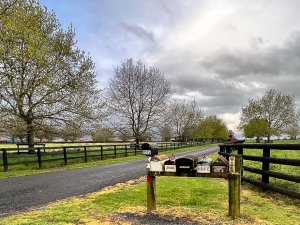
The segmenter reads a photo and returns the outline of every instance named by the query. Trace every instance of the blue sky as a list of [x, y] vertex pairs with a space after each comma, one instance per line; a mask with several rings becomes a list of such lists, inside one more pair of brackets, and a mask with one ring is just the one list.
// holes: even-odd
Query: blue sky
[[248, 99], [260, 97], [267, 89], [274, 88], [288, 94], [293, 95], [300, 106], [300, 89], [298, 85], [300, 81], [300, 1], [294, 0], [220, 0], [216, 1], [206, 0], [90, 0], [40, 0], [41, 4], [54, 11], [62, 26], [66, 29], [71, 23], [75, 30], [79, 48], [89, 53], [95, 62], [98, 72], [97, 79], [101, 88], [105, 88], [113, 74], [113, 66], [119, 65], [122, 59], [131, 58], [142, 61], [148, 66], [157, 66], [171, 82], [174, 98], [191, 99], [195, 98], [200, 106], [209, 114], [216, 114], [225, 120], [231, 129], [235, 129], [239, 121], [239, 114], [242, 106], [246, 104]]

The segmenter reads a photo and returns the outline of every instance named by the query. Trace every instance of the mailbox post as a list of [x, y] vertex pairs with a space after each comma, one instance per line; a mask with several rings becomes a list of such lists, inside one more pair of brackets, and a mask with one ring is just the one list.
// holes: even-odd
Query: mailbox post
[[221, 165], [211, 164], [212, 170], [202, 170], [198, 168], [197, 163], [194, 157], [188, 157], [188, 156], [174, 160], [176, 165], [173, 164], [172, 160], [166, 160], [164, 165], [171, 165], [173, 170], [169, 169], [157, 169], [157, 167], [151, 165], [151, 160], [156, 160], [157, 157], [152, 157], [158, 154], [158, 150], [156, 145], [146, 143], [141, 146], [143, 155], [144, 153], [147, 157], [147, 167], [146, 171], [147, 175], [146, 179], [147, 183], [147, 211], [150, 212], [153, 210], [156, 210], [156, 176], [180, 176], [195, 177], [218, 178], [224, 178], [228, 180], [228, 197], [229, 201], [228, 214], [232, 219], [234, 219], [240, 216], [240, 197], [241, 179], [242, 157], [239, 155], [230, 155], [228, 162], [224, 157], [220, 159], [225, 163]]
[[150, 163], [151, 157], [152, 157], [158, 154], [158, 150], [157, 145], [153, 144], [144, 143], [141, 147], [142, 151], [143, 154], [146, 155], [147, 159], [146, 164], [147, 164], [146, 169], [146, 173], [147, 173], [146, 177], [147, 193], [147, 211], [149, 212], [153, 210], [156, 210], [156, 177], [152, 175], [149, 174], [150, 168]]

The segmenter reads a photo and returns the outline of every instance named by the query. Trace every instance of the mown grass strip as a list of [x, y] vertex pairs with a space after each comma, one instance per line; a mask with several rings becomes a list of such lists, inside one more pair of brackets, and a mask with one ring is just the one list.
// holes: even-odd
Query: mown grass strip
[[[159, 177], [157, 180], [157, 210], [153, 213], [153, 217], [170, 218], [175, 221], [179, 218], [189, 221], [201, 224], [277, 224], [298, 224], [300, 220], [300, 205], [298, 200], [293, 200], [280, 195], [256, 192], [245, 186], [242, 187], [241, 198], [241, 218], [234, 220], [227, 216], [228, 208], [228, 185], [226, 180], [220, 179], [196, 178], [166, 177]], [[131, 216], [133, 215], [137, 218], [141, 218], [146, 216], [146, 194], [145, 177], [141, 179], [110, 187], [84, 197], [74, 197], [53, 203], [46, 206], [2, 219], [0, 223], [2, 225], [28, 224], [33, 225], [60, 224], [58, 225], [73, 224], [132, 224]]]

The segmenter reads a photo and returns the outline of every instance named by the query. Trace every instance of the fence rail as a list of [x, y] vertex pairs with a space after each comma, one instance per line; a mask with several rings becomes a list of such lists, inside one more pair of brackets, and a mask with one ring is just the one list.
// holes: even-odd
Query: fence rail
[[[23, 165], [36, 164], [40, 170], [45, 163], [54, 162], [59, 162], [64, 165], [68, 165], [70, 160], [81, 160], [81, 162], [87, 162], [93, 160], [102, 160], [110, 158], [124, 157], [141, 154], [141, 151], [138, 145], [132, 144], [116, 144], [112, 145], [86, 145], [55, 147], [50, 147], [40, 146], [34, 148], [34, 153], [28, 154], [29, 148], [20, 148], [20, 145], [16, 148], [4, 148], [0, 149], [0, 167], [4, 172], [8, 171], [10, 167], [14, 166]], [[158, 147], [160, 151], [172, 150], [189, 147], [199, 146], [209, 142], [207, 141], [192, 141], [188, 142], [180, 142], [158, 143]], [[208, 143], [214, 142], [216, 141], [212, 140]]]
[[[300, 166], [300, 159], [282, 158], [275, 157], [271, 157], [271, 152], [275, 150], [285, 151], [289, 150], [294, 151], [300, 151], [300, 144], [224, 144], [220, 145], [219, 144], [220, 150], [219, 154], [227, 156], [235, 151], [239, 154], [243, 156], [243, 164], [245, 164], [245, 161], [257, 162], [261, 163], [261, 168], [257, 168], [249, 166], [243, 166], [243, 170], [248, 172], [261, 175], [261, 179], [259, 180], [244, 176], [244, 173], [242, 173], [242, 180], [250, 183], [254, 185], [262, 187], [263, 189], [270, 190], [293, 197], [300, 199], [300, 190], [294, 191], [279, 187], [273, 184], [270, 184], [270, 177], [293, 182], [300, 183], [300, 177], [298, 174], [296, 175], [289, 174], [276, 171], [272, 171], [271, 165], [275, 165]], [[263, 156], [257, 156], [249, 155], [245, 154], [245, 149], [249, 153], [250, 148], [251, 150], [258, 149], [262, 151], [261, 154]]]

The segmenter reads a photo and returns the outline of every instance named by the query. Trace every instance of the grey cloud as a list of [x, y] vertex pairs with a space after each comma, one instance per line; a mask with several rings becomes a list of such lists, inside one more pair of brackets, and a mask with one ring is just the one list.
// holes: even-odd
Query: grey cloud
[[142, 39], [153, 43], [154, 41], [155, 43], [154, 34], [150, 31], [148, 31], [142, 27], [137, 25], [131, 25], [126, 23], [122, 23], [122, 25], [123, 29], [129, 33], [134, 35]]
[[[224, 49], [222, 51], [218, 52], [202, 61], [198, 62], [207, 69], [215, 73], [228, 78], [239, 77], [241, 76], [257, 74], [273, 76], [280, 74], [287, 73], [298, 73], [300, 70], [300, 31], [291, 37], [282, 47], [276, 47], [260, 49], [256, 49], [247, 51], [231, 51]], [[263, 39], [257, 38], [251, 40], [256, 42], [256, 45], [260, 43], [261, 44], [263, 43]]]

